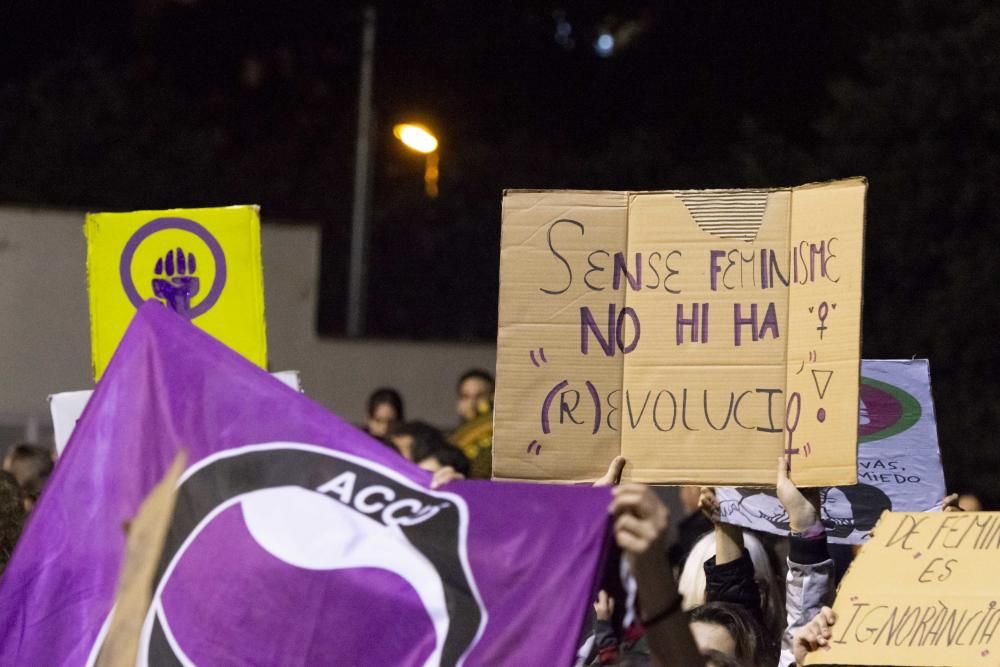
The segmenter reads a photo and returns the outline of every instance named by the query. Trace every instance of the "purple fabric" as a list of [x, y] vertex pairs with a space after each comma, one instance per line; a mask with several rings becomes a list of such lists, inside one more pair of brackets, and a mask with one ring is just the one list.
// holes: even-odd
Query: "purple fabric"
[[[422, 664], [429, 654], [432, 629], [420, 603], [407, 583], [396, 575], [377, 569], [321, 571], [291, 568], [262, 549], [247, 532], [239, 507], [225, 509], [197, 538], [164, 592], [164, 604], [172, 619], [174, 610], [187, 610], [172, 623], [173, 631], [184, 638], [186, 654], [198, 665], [232, 664], [237, 656], [234, 646], [261, 665], [281, 665], [304, 646], [303, 665], [334, 665], [349, 662], [351, 656], [363, 656], [364, 662], [375, 665], [399, 664], [400, 655], [411, 657], [414, 664]], [[390, 633], [372, 625], [370, 618], [396, 618]], [[226, 555], [232, 550], [240, 553], [240, 568], [233, 568]], [[345, 597], [354, 597], [362, 606], [352, 608], [337, 602]], [[225, 637], [219, 635], [218, 626], [228, 628]], [[299, 620], [288, 624], [290, 615]]]
[[[122, 528], [182, 446], [189, 452], [188, 466], [160, 570], [162, 620], [185, 655], [197, 664], [282, 664], [424, 665], [442, 640], [431, 611], [410, 581], [391, 568], [358, 566], [343, 569], [292, 565], [265, 548], [251, 532], [245, 498], [257, 497], [257, 473], [266, 481], [300, 473], [312, 480], [293, 490], [348, 523], [321, 522], [315, 534], [343, 535], [351, 522], [401, 541], [406, 563], [438, 573], [450, 616], [442, 663], [484, 664], [569, 665], [607, 543], [609, 491], [603, 489], [463, 481], [429, 492], [430, 475], [275, 379], [154, 301], [141, 306], [78, 424], [0, 583], [0, 665], [86, 665], [111, 608], [125, 541]], [[230, 467], [259, 455], [245, 453], [260, 443], [291, 443], [292, 453], [276, 444], [280, 472], [253, 462], [243, 469]], [[238, 497], [190, 529], [184, 527], [204, 498], [225, 498], [229, 487], [251, 494]], [[322, 486], [343, 470], [356, 470], [359, 480], [353, 503]], [[425, 503], [411, 523], [393, 521], [412, 510], [381, 507], [405, 496], [414, 508]], [[459, 631], [473, 621], [455, 615], [463, 603], [474, 619], [475, 637]], [[177, 545], [175, 567], [167, 567], [170, 544]], [[150, 664], [161, 663], [150, 639]], [[382, 489], [361, 502], [362, 488], [373, 489]], [[464, 560], [460, 563], [449, 544], [457, 544]]]

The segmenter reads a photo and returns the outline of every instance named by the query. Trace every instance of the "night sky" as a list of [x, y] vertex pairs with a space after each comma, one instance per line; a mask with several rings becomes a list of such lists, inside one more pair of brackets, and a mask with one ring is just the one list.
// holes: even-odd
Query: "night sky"
[[[869, 177], [863, 352], [867, 358], [930, 357], [948, 485], [1000, 501], [994, 480], [1000, 456], [995, 437], [1000, 421], [1000, 357], [993, 333], [1000, 323], [997, 306], [1000, 152], [1000, 9], [986, 2], [917, 3], [689, 2], [479, 2], [445, 0], [379, 4], [375, 75], [376, 128], [368, 331], [373, 336], [486, 341], [495, 337], [500, 198], [504, 187], [643, 189], [788, 185], [860, 174]], [[332, 336], [343, 334], [356, 117], [361, 17], [360, 3], [190, 0], [127, 3], [6, 2], [0, 12], [0, 201], [99, 211], [259, 202], [265, 221], [321, 223], [324, 239], [319, 331]], [[423, 193], [422, 160], [391, 137], [392, 124], [413, 118], [429, 125], [441, 138], [441, 196], [432, 202]]]

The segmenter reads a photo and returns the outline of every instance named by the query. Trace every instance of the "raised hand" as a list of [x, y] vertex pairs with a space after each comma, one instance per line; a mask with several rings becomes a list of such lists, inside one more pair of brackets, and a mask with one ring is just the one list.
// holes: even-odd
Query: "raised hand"
[[819, 494], [817, 489], [808, 489], [804, 492], [800, 490], [788, 476], [787, 464], [784, 457], [778, 457], [776, 490], [778, 498], [788, 514], [790, 530], [794, 532], [803, 532], [817, 525], [819, 521]]
[[638, 598], [643, 614], [642, 618], [654, 664], [691, 665], [705, 665], [687, 623], [687, 618], [681, 611], [681, 599], [666, 552], [665, 538], [669, 522], [669, 511], [648, 485], [627, 483], [614, 488], [610, 512], [615, 517], [614, 530], [616, 542], [624, 551], [637, 584]]
[[600, 590], [598, 596], [598, 600], [593, 604], [597, 620], [606, 621], [610, 620], [614, 611], [614, 599], [609, 596], [605, 590]]
[[793, 640], [792, 650], [797, 665], [803, 665], [807, 654], [821, 649], [827, 650], [831, 649], [829, 643], [832, 636], [832, 627], [836, 621], [836, 615], [830, 607], [824, 606], [814, 618], [797, 632]]
[[714, 523], [718, 524], [721, 520], [721, 504], [716, 495], [713, 487], [700, 487], [699, 508], [702, 513]]
[[167, 251], [165, 257], [157, 259], [154, 272], [157, 277], [152, 280], [152, 287], [154, 295], [163, 301], [166, 305], [179, 314], [187, 316], [191, 308], [191, 301], [200, 291], [200, 279], [194, 275], [197, 267], [195, 255], [191, 253], [185, 254], [182, 248], [177, 247], [176, 252], [172, 249]]
[[617, 543], [629, 556], [636, 557], [652, 553], [662, 556], [664, 551], [663, 544], [669, 522], [669, 511], [649, 486], [636, 483], [629, 483], [613, 488], [613, 499], [610, 510], [615, 519], [614, 532]]
[[742, 529], [738, 526], [723, 522], [721, 518], [721, 504], [715, 493], [714, 487], [700, 487], [699, 508], [703, 514], [713, 522], [716, 544], [716, 563], [720, 565], [734, 561], [742, 557], [744, 547], [744, 539]]
[[436, 489], [446, 484], [456, 480], [461, 480], [465, 479], [464, 475], [460, 473], [450, 466], [446, 466], [434, 472], [431, 483], [431, 488]]
[[966, 511], [959, 505], [959, 494], [955, 493], [946, 496], [942, 501], [942, 511], [947, 512], [959, 512]]

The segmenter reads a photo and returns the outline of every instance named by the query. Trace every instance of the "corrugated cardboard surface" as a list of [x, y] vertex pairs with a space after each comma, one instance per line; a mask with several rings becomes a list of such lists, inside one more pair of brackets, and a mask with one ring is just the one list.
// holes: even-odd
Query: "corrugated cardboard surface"
[[[494, 446], [495, 478], [573, 482], [597, 479], [619, 452], [629, 460], [625, 478], [654, 483], [773, 484], [776, 456], [787, 455], [799, 485], [849, 484], [855, 482], [865, 180], [855, 179], [786, 189], [642, 192], [508, 191], [504, 196]], [[695, 303], [700, 311], [697, 326], [677, 322], [692, 319]], [[741, 318], [754, 324], [735, 325], [737, 306]]]
[[834, 606], [838, 618], [832, 629], [831, 648], [811, 654], [805, 664], [951, 666], [995, 666], [1000, 664], [1000, 607], [997, 602], [1000, 579], [995, 566], [1000, 545], [1000, 512], [902, 513], [885, 512], [840, 586]]

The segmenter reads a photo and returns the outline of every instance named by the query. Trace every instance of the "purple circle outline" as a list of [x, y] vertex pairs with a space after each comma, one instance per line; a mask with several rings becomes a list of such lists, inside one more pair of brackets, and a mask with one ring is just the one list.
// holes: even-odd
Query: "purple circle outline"
[[193, 319], [207, 312], [218, 300], [224, 288], [227, 276], [226, 261], [224, 253], [219, 243], [204, 226], [190, 219], [177, 217], [165, 217], [152, 220], [138, 229], [127, 242], [122, 254], [119, 268], [122, 285], [131, 303], [138, 308], [144, 303], [136, 288], [131, 276], [131, 264], [138, 246], [152, 234], [169, 229], [177, 229], [192, 233], [206, 243], [212, 253], [216, 268], [214, 281], [208, 294], [199, 304], [188, 311], [188, 319]]

